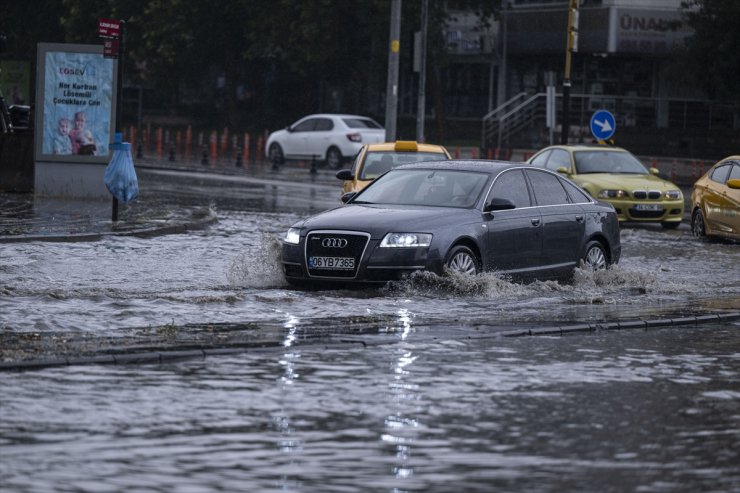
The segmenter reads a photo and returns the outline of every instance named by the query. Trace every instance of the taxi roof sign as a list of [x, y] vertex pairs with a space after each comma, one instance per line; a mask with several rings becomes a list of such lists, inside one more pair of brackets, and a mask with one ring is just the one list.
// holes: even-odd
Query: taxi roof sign
[[418, 145], [416, 141], [396, 141], [394, 146], [394, 150], [398, 151], [413, 152], [418, 152]]

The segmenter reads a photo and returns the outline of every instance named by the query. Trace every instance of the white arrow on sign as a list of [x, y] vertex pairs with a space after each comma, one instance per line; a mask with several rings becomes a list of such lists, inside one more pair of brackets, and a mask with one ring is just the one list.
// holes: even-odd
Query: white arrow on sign
[[594, 120], [594, 123], [600, 127], [601, 127], [602, 132], [608, 132], [612, 130], [612, 127], [607, 119], [603, 121]]

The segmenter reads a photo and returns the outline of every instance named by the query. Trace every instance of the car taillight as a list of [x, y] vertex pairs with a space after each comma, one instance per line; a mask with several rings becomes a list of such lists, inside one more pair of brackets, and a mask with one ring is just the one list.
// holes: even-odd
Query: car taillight
[[351, 133], [346, 135], [346, 137], [352, 142], [362, 142], [362, 138], [361, 134], [357, 133]]

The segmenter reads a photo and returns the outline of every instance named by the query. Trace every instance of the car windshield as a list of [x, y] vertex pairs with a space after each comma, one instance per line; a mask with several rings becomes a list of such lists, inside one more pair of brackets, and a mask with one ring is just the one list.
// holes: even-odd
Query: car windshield
[[379, 178], [361, 192], [352, 203], [367, 204], [419, 205], [430, 206], [471, 208], [476, 204], [481, 193], [489, 178], [489, 174], [471, 171], [416, 169], [403, 170], [395, 169]]
[[380, 129], [384, 128], [380, 124], [371, 119], [367, 118], [344, 118], [343, 120], [347, 127], [351, 128], [355, 128], [362, 129], [360, 128]]
[[363, 167], [360, 173], [359, 179], [366, 180], [374, 179], [385, 172], [402, 164], [425, 161], [432, 161], [447, 160], [446, 154], [433, 152], [419, 152], [371, 151], [366, 154]]
[[574, 155], [576, 171], [578, 174], [601, 173], [645, 174], [649, 172], [638, 159], [628, 152], [621, 151], [597, 150], [599, 151], [590, 150], [588, 151], [575, 151]]

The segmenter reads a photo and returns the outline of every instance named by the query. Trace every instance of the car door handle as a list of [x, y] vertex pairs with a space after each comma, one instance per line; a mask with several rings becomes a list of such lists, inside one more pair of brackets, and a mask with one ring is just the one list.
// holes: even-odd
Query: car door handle
[[582, 223], [584, 220], [584, 216], [582, 215], [576, 215], [575, 218], [577, 222]]
[[539, 226], [541, 221], [539, 218], [532, 218], [531, 220], [531, 224], [534, 226]]

